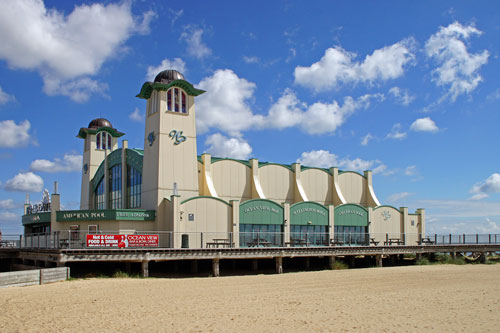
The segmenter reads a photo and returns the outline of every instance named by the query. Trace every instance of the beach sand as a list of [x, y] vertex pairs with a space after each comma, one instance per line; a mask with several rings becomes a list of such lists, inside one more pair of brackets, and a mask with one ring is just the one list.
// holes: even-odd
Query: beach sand
[[75, 280], [39, 286], [0, 288], [0, 332], [7, 332], [221, 332], [323, 332], [334, 331], [409, 332], [413, 331], [500, 332], [500, 264], [494, 265], [451, 265], [415, 266], [290, 273], [279, 275], [263, 275], [204, 278], [165, 279], [159, 278], [137, 279], [127, 278]]

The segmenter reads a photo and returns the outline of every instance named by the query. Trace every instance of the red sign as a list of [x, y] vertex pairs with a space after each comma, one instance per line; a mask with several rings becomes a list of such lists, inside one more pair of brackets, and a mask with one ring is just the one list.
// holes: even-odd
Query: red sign
[[98, 234], [88, 234], [86, 238], [87, 240], [87, 248], [98, 247], [116, 247], [120, 248], [137, 247], [159, 247], [159, 235], [120, 235]]

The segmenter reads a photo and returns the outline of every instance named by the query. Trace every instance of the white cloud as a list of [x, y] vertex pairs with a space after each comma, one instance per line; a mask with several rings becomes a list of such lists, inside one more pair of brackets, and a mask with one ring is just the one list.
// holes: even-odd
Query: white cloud
[[410, 166], [408, 166], [405, 170], [405, 175], [410, 176], [412, 176], [417, 175], [418, 171], [417, 172], [417, 167], [414, 165]]
[[401, 192], [399, 193], [395, 193], [389, 196], [387, 200], [392, 203], [398, 202], [412, 195], [413, 195], [413, 193], [405, 192]]
[[369, 141], [375, 138], [372, 134], [369, 133], [367, 134], [362, 138], [361, 145], [365, 146], [368, 145]]
[[378, 160], [367, 161], [359, 158], [352, 159], [344, 158], [339, 160], [336, 155], [325, 150], [313, 150], [308, 152], [303, 152], [297, 160], [297, 162], [303, 165], [308, 166], [324, 168], [337, 167], [352, 171], [362, 172], [366, 170], [370, 170], [374, 166], [373, 173], [380, 173], [385, 171], [387, 167]]
[[142, 111], [138, 108], [136, 107], [133, 112], [129, 115], [129, 117], [132, 121], [139, 122], [143, 122], [144, 120], [144, 115]]
[[31, 172], [24, 173], [19, 173], [13, 178], [8, 180], [3, 188], [8, 191], [31, 192], [38, 192], [42, 191], [43, 185], [43, 179], [39, 176]]
[[161, 63], [157, 66], [148, 66], [147, 70], [146, 79], [148, 81], [153, 81], [157, 74], [162, 71], [168, 69], [173, 69], [178, 71], [184, 75], [187, 71], [186, 65], [184, 61], [180, 58], [175, 58], [172, 60], [166, 58], [161, 61]]
[[211, 128], [217, 128], [233, 136], [239, 136], [241, 131], [254, 126], [259, 117], [253, 114], [251, 109], [249, 103], [253, 96], [256, 85], [255, 84], [237, 76], [232, 70], [227, 69], [223, 70], [218, 70], [211, 76], [203, 79], [197, 86], [207, 92], [197, 98], [197, 129], [199, 133], [205, 133]]
[[308, 152], [303, 152], [300, 158], [297, 159], [297, 162], [303, 165], [322, 168], [327, 168], [332, 167], [338, 165], [337, 156], [325, 150], [315, 150]]
[[439, 129], [436, 125], [434, 121], [428, 117], [424, 117], [426, 118], [420, 118], [416, 120], [411, 124], [410, 129], [410, 130], [414, 131], [431, 132], [435, 132], [439, 131]]
[[468, 41], [471, 36], [476, 35], [480, 35], [483, 33], [471, 25], [464, 26], [457, 22], [455, 22], [446, 27], [440, 27], [439, 31], [430, 37], [425, 46], [427, 56], [434, 59], [439, 66], [433, 72], [434, 80], [438, 86], [449, 86], [447, 94], [440, 99], [440, 103], [448, 97], [454, 102], [459, 95], [471, 93], [478, 85], [482, 81], [482, 77], [478, 74], [479, 68], [488, 62], [489, 52], [485, 50], [480, 53], [474, 54], [469, 53], [464, 42]]
[[409, 94], [408, 90], [406, 89], [402, 89], [398, 87], [393, 87], [389, 90], [389, 94], [390, 94], [395, 98], [397, 102], [405, 106], [407, 106], [412, 103], [415, 98], [415, 96]]
[[500, 173], [493, 173], [484, 181], [476, 184], [471, 188], [470, 193], [475, 194], [469, 199], [474, 200], [479, 200], [488, 197], [488, 194], [495, 193], [500, 193]]
[[18, 124], [17, 124], [12, 120], [7, 120], [3, 121], [0, 121], [0, 147], [8, 148], [17, 147], [27, 146], [30, 142], [31, 137], [29, 131], [31, 127], [30, 121], [26, 120]]
[[16, 206], [13, 200], [14, 199], [7, 199], [5, 200], [0, 200], [0, 208], [3, 209], [9, 209], [16, 208]]
[[402, 132], [402, 127], [400, 123], [397, 123], [393, 125], [393, 126], [390, 133], [388, 133], [386, 137], [392, 139], [396, 139], [401, 140], [407, 137], [407, 133], [406, 132]]
[[324, 56], [317, 62], [308, 67], [299, 66], [295, 68], [295, 83], [301, 85], [310, 87], [317, 91], [322, 91], [334, 89], [343, 83], [350, 83], [354, 84], [366, 82], [371, 83], [379, 80], [384, 81], [400, 77], [404, 74], [404, 66], [412, 62], [415, 57], [411, 50], [414, 43], [414, 39], [407, 39], [386, 47], [374, 51], [371, 55], [367, 55], [363, 62], [353, 62], [356, 55], [345, 50], [338, 46], [326, 50]]
[[183, 15], [184, 11], [185, 10], [181, 9], [177, 11], [174, 10], [169, 8], [169, 10], [168, 8], [170, 14], [168, 15], [172, 17], [171, 22], [171, 26], [173, 27], [176, 21]]
[[42, 172], [54, 173], [59, 172], [71, 172], [80, 171], [82, 166], [82, 155], [76, 155], [64, 154], [62, 161], [60, 158], [56, 158], [52, 161], [41, 159], [36, 160], [31, 163], [30, 168], [31, 171]]
[[3, 91], [2, 87], [0, 85], [0, 105], [2, 105], [15, 100], [15, 97], [11, 95], [10, 95]]
[[259, 58], [255, 56], [243, 56], [243, 58], [244, 62], [249, 64], [252, 63], [259, 63]]
[[19, 214], [17, 214], [10, 212], [2, 211], [4, 212], [0, 212], [0, 221], [11, 221], [20, 220], [20, 218]]
[[185, 26], [185, 28], [179, 39], [184, 40], [187, 44], [187, 50], [188, 54], [197, 58], [202, 59], [212, 54], [212, 50], [205, 45], [202, 40], [202, 36], [205, 30], [196, 27], [192, 25]]
[[44, 91], [50, 95], [66, 95], [78, 102], [86, 101], [91, 94], [102, 91], [107, 86], [88, 77], [98, 73], [103, 63], [119, 54], [121, 46], [134, 33], [148, 33], [150, 20], [156, 15], [151, 11], [144, 13], [142, 19], [132, 16], [130, 1], [124, 1], [118, 4], [96, 4], [75, 6], [72, 12], [67, 15], [55, 9], [47, 9], [42, 1], [32, 0], [0, 1], [0, 39], [2, 43], [0, 50], [0, 59], [6, 60], [9, 67], [13, 69], [35, 70], [42, 76], [44, 83]]
[[208, 136], [204, 144], [208, 147], [206, 151], [214, 156], [219, 157], [227, 157], [237, 159], [248, 159], [252, 151], [251, 146], [244, 140], [240, 138], [230, 138], [226, 137], [219, 133], [215, 133], [215, 134]]

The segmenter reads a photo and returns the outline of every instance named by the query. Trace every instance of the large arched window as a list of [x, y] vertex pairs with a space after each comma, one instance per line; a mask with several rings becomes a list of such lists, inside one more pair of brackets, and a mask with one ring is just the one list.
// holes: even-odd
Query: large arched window
[[185, 92], [181, 89], [176, 87], [173, 87], [167, 91], [167, 111], [177, 112], [180, 113], [187, 114], [187, 96]]
[[101, 180], [96, 188], [94, 195], [94, 209], [105, 209], [105, 199], [104, 182], [104, 178]]
[[114, 166], [109, 169], [109, 204], [108, 209], [122, 209], [122, 168], [121, 164], [119, 164]]
[[129, 165], [127, 165], [127, 208], [139, 208], [141, 205], [141, 195], [142, 175], [140, 171]]

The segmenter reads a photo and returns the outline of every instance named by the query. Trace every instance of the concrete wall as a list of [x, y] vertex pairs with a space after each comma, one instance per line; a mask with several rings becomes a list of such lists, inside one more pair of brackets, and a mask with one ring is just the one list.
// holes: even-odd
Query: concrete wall
[[391, 206], [380, 206], [373, 209], [371, 213], [370, 220], [371, 223], [369, 228], [370, 230], [371, 237], [377, 240], [382, 242], [386, 240], [386, 235], [387, 233], [389, 238], [399, 238], [403, 230], [404, 217], [401, 211]]
[[326, 205], [332, 204], [333, 180], [330, 174], [325, 171], [317, 169], [307, 169], [303, 171], [302, 170], [301, 175], [302, 185], [308, 200], [320, 203]]
[[366, 190], [367, 189], [366, 178], [359, 174], [354, 172], [344, 172], [339, 174], [339, 182], [340, 190], [347, 203], [352, 203], [361, 205], [366, 206], [367, 199], [367, 195]]
[[246, 201], [251, 199], [251, 169], [247, 166], [238, 162], [230, 160], [221, 160], [212, 163], [212, 176], [213, 182], [217, 195], [221, 198], [227, 201], [234, 200]]
[[294, 172], [284, 166], [271, 164], [272, 165], [266, 165], [259, 168], [259, 178], [262, 189], [266, 199], [270, 199], [279, 203], [285, 202], [292, 203], [294, 202]]
[[0, 287], [23, 286], [44, 284], [53, 282], [64, 281], [70, 277], [70, 267], [61, 267], [59, 268], [52, 268], [35, 270], [31, 270], [11, 272], [0, 273]]

